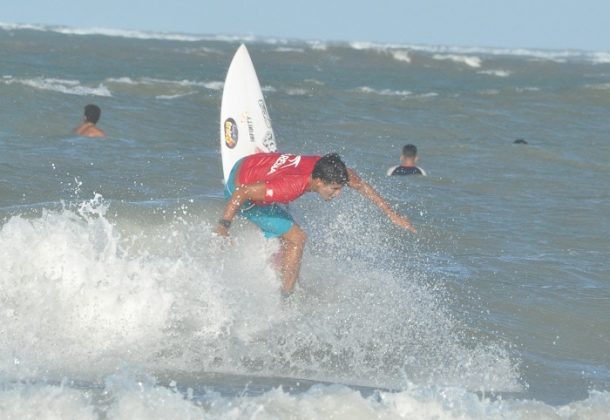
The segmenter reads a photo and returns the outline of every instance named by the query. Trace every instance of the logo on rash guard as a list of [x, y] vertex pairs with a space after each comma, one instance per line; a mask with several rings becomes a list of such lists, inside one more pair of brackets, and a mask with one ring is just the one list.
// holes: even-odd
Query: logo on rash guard
[[270, 169], [267, 175], [271, 175], [281, 168], [286, 168], [292, 166], [297, 167], [300, 162], [301, 156], [294, 156], [294, 158], [290, 159], [290, 155], [286, 154], [279, 155], [279, 157]]

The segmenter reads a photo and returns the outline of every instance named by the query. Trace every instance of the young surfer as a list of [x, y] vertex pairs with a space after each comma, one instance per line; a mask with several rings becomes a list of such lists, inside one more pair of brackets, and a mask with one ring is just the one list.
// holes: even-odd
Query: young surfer
[[282, 280], [282, 294], [287, 295], [293, 292], [299, 272], [307, 234], [294, 222], [290, 214], [277, 203], [287, 204], [308, 192], [315, 192], [328, 201], [338, 196], [345, 185], [353, 188], [370, 200], [382, 210], [394, 224], [415, 233], [415, 229], [407, 218], [396, 213], [374, 188], [360, 178], [354, 170], [348, 168], [337, 154], [330, 154], [323, 156], [306, 156], [276, 153], [260, 153], [245, 157], [235, 164], [225, 186], [225, 196], [228, 200], [216, 230], [217, 235], [227, 236], [232, 221], [238, 212], [257, 225], [267, 238], [280, 237], [282, 256], [280, 273]]

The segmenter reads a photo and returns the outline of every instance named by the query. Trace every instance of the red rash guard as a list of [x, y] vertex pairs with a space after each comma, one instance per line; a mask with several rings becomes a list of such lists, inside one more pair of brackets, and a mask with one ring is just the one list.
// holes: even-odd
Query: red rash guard
[[267, 205], [275, 202], [286, 203], [293, 201], [305, 193], [309, 187], [309, 179], [314, 167], [320, 156], [308, 156], [274, 153], [259, 153], [247, 157], [242, 161], [239, 175], [238, 184], [252, 184], [264, 182], [266, 187], [264, 202], [256, 202], [257, 205]]

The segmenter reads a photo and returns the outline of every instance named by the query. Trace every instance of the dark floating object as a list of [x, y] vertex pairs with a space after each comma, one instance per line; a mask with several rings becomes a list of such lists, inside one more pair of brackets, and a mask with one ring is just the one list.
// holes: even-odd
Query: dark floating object
[[528, 144], [528, 142], [523, 139], [516, 139], [514, 142], [514, 144]]

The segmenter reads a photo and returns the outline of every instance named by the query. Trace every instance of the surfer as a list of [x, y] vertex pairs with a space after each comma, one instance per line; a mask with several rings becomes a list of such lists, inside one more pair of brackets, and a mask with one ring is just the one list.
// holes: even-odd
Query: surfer
[[101, 114], [101, 109], [97, 105], [91, 104], [87, 104], [84, 109], [84, 121], [81, 125], [74, 129], [74, 133], [80, 136], [87, 137], [104, 137], [106, 136], [105, 132], [97, 127], [96, 125], [100, 118]]
[[409, 219], [395, 212], [373, 187], [361, 179], [355, 171], [348, 168], [337, 154], [328, 154], [324, 156], [306, 156], [276, 153], [258, 153], [239, 160], [234, 166], [225, 185], [225, 196], [228, 200], [216, 230], [217, 235], [227, 236], [233, 219], [238, 212], [257, 225], [267, 238], [279, 237], [281, 242], [281, 262], [280, 275], [282, 279], [282, 294], [286, 296], [293, 292], [299, 273], [303, 252], [307, 237], [305, 232], [296, 224], [291, 216], [280, 204], [286, 204], [309, 192], [316, 192], [325, 200], [330, 200], [338, 196], [345, 185], [351, 187], [370, 200], [382, 210], [394, 224], [415, 233], [416, 231]]
[[425, 171], [421, 168], [416, 165], [419, 158], [417, 152], [417, 146], [410, 144], [408, 144], [403, 147], [402, 152], [400, 159], [401, 164], [397, 166], [394, 166], [388, 169], [387, 174], [388, 176], [399, 175], [426, 175]]

